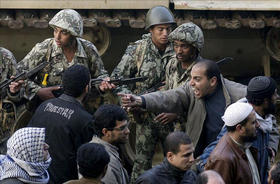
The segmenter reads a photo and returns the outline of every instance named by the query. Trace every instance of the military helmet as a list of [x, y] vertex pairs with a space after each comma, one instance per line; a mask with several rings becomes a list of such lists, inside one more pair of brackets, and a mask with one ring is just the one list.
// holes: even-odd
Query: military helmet
[[199, 52], [200, 52], [204, 45], [204, 36], [202, 31], [199, 26], [191, 22], [187, 23], [185, 23], [177, 27], [174, 31], [169, 34], [168, 38], [170, 42], [173, 42], [175, 40], [183, 41], [188, 43], [192, 45], [193, 47], [197, 48]]
[[266, 39], [266, 48], [268, 52], [270, 55], [271, 56], [278, 61], [280, 61], [280, 29], [272, 28], [268, 33]]
[[49, 24], [52, 28], [57, 27], [64, 29], [68, 31], [74, 36], [82, 37], [83, 33], [83, 21], [79, 13], [74, 10], [70, 9], [66, 9], [59, 11], [51, 20], [49, 23]]
[[146, 16], [146, 25], [145, 29], [148, 30], [151, 26], [155, 25], [164, 24], [176, 24], [174, 17], [172, 13], [167, 7], [163, 6], [156, 6], [152, 8], [148, 11], [148, 12]]

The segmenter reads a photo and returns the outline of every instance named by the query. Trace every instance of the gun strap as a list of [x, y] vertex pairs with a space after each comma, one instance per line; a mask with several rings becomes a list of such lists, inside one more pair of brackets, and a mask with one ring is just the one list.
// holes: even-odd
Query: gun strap
[[[135, 55], [135, 59], [137, 68], [137, 72], [136, 77], [140, 77], [140, 70], [142, 66], [144, 59], [144, 57], [145, 55], [148, 42], [145, 40], [139, 44], [136, 49]], [[136, 82], [136, 91], [140, 86], [140, 82]]]
[[[52, 66], [50, 62], [50, 60], [52, 52], [52, 46], [54, 39], [51, 39], [51, 40], [48, 44], [47, 50], [45, 58], [46, 58], [46, 62], [48, 62], [49, 64], [42, 70], [42, 74], [41, 79], [43, 80], [45, 75], [46, 74], [47, 74], [51, 71], [52, 67]], [[41, 83], [42, 81], [40, 81], [40, 85]]]
[[135, 55], [135, 59], [137, 68], [137, 76], [140, 76], [140, 69], [143, 63], [146, 50], [148, 42], [145, 40], [139, 44], [136, 49]]

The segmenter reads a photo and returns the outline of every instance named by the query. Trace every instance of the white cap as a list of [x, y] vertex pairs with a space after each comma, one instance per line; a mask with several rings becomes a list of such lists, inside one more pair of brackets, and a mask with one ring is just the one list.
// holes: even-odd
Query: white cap
[[225, 123], [225, 125], [230, 126], [234, 126], [239, 123], [246, 119], [253, 110], [253, 106], [247, 103], [237, 102], [232, 104], [225, 110], [224, 116], [222, 116], [222, 119]]

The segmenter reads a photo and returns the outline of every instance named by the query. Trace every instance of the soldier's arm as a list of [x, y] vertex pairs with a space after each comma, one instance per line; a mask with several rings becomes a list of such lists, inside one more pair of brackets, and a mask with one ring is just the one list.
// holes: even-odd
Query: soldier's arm
[[[130, 44], [127, 48], [120, 62], [117, 66], [113, 71], [111, 75], [112, 79], [113, 78], [116, 76], [124, 78], [129, 78], [136, 77], [137, 69], [135, 58], [135, 53], [137, 46], [136, 44]], [[118, 86], [117, 88], [117, 92], [126, 93], [132, 93], [133, 89], [132, 84], [131, 86], [125, 85], [121, 86]]]
[[90, 57], [90, 63], [91, 61], [89, 68], [91, 73], [91, 77], [94, 78], [104, 78], [109, 76], [107, 71], [105, 70], [103, 62], [101, 58], [98, 53], [97, 49], [96, 48], [93, 44], [89, 45], [90, 49], [92, 52], [91, 56], [87, 56]]
[[[35, 67], [42, 62], [46, 56], [48, 48], [48, 45], [50, 40], [48, 39], [43, 42], [36, 44], [32, 49], [25, 57], [25, 58], [18, 63], [17, 68], [17, 69], [19, 72], [24, 71], [28, 71], [31, 69]], [[26, 84], [23, 91], [23, 97], [29, 100], [32, 100], [40, 89], [41, 89], [41, 86], [35, 83], [34, 81], [27, 79], [26, 82]]]

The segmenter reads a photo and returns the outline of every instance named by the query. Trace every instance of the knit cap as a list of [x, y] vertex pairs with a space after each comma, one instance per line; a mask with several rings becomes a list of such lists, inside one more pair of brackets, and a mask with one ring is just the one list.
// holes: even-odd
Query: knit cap
[[262, 76], [258, 76], [251, 79], [248, 85], [247, 91], [247, 95], [248, 97], [252, 97], [258, 99], [263, 99], [267, 97], [271, 97], [274, 93], [276, 88], [276, 82], [270, 77]]

